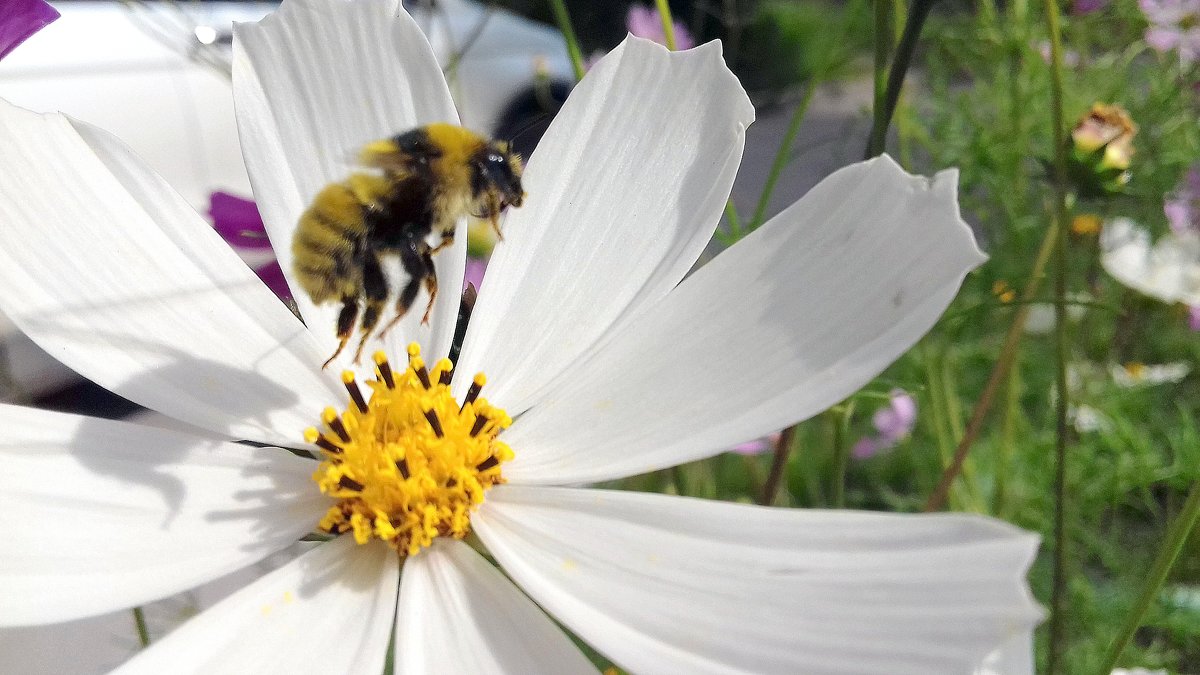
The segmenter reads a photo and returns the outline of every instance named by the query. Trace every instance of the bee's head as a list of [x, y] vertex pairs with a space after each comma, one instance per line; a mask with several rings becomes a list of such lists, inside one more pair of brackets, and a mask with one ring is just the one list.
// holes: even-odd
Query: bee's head
[[508, 206], [521, 207], [525, 195], [521, 182], [523, 166], [520, 156], [512, 150], [507, 142], [493, 141], [486, 144], [476, 155], [473, 162], [472, 187], [476, 195], [491, 192], [500, 197], [501, 207]]

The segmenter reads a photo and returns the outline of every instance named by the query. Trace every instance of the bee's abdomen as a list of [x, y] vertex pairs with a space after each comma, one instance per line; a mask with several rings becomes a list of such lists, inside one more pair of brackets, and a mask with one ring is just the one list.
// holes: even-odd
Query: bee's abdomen
[[363, 205], [348, 182], [328, 185], [317, 195], [312, 204], [300, 217], [293, 242], [293, 268], [301, 285], [316, 304], [358, 294], [361, 286], [361, 265], [355, 263], [356, 252], [360, 250], [366, 233]]

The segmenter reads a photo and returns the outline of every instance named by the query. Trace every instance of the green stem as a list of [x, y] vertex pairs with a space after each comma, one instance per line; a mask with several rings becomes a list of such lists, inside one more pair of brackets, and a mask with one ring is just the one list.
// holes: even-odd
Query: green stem
[[735, 205], [732, 198], [726, 201], [725, 209], [725, 213], [729, 227], [729, 243], [733, 243], [741, 239], [743, 235], [743, 230], [741, 221]]
[[656, 5], [661, 18], [666, 46], [671, 52], [676, 50], [676, 43], [672, 17], [670, 9], [667, 0], [656, 0]]
[[132, 608], [132, 611], [139, 640], [141, 647], [145, 648], [149, 646], [151, 641], [143, 610], [140, 606]]
[[1105, 675], [1112, 672], [1123, 651], [1134, 636], [1151, 604], [1158, 595], [1162, 586], [1200, 517], [1200, 480], [1193, 483], [1186, 501], [1179, 515], [1170, 527], [1134, 607], [1111, 644], [1101, 668], [1095, 672]]
[[886, 107], [887, 69], [889, 59], [893, 46], [893, 35], [890, 24], [890, 13], [889, 0], [875, 0], [874, 13], [874, 94], [873, 111], [883, 111]]
[[1053, 533], [1054, 541], [1048, 669], [1050, 675], [1060, 672], [1066, 637], [1066, 596], [1068, 583], [1066, 577], [1066, 510], [1067, 506], [1066, 473], [1069, 395], [1066, 370], [1068, 354], [1067, 343], [1066, 299], [1069, 256], [1067, 231], [1066, 148], [1063, 94], [1062, 48], [1058, 0], [1045, 0], [1045, 15], [1051, 50], [1051, 100], [1054, 146], [1054, 221], [1057, 231], [1055, 290], [1056, 342], [1056, 462], [1054, 482], [1055, 506]]
[[876, 107], [869, 141], [865, 155], [867, 159], [880, 155], [884, 152], [888, 128], [897, 105], [905, 77], [913, 56], [923, 26], [936, 0], [914, 0], [912, 9], [908, 15], [901, 38], [891, 65], [883, 108]]
[[747, 232], [753, 231], [764, 222], [766, 209], [771, 195], [783, 169], [788, 163], [793, 143], [815, 93], [816, 83], [815, 80], [809, 82], [804, 92], [802, 99], [793, 113], [784, 137], [777, 151], [766, 182], [757, 204], [753, 215], [747, 227]]
[[585, 74], [584, 61], [580, 47], [564, 0], [549, 0], [557, 24], [564, 37], [576, 80], [582, 80]]
[[853, 401], [849, 401], [833, 409], [831, 413], [835, 415], [834, 440], [834, 457], [835, 461], [831, 500], [833, 508], [840, 509], [845, 508], [845, 488], [849, 454], [849, 429], [854, 407]]
[[923, 507], [926, 512], [937, 511], [944, 507], [953, 482], [962, 471], [970, 449], [982, 430], [983, 423], [992, 406], [998, 389], [1015, 361], [1032, 301], [1036, 297], [1045, 273], [1045, 269], [1058, 241], [1059, 228], [1055, 222], [1046, 231], [1021, 299], [1021, 305], [1017, 310], [1006, 334], [996, 363], [974, 408], [966, 430], [957, 447], [952, 462], [944, 470], [938, 485]]

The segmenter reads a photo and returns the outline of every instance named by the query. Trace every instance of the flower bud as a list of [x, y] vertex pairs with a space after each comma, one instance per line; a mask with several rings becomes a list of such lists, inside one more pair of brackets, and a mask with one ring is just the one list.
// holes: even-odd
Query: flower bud
[[1137, 129], [1127, 111], [1118, 105], [1096, 103], [1077, 123], [1072, 131], [1069, 158], [1071, 179], [1084, 196], [1095, 196], [1118, 192], [1130, 180], [1131, 174], [1129, 170], [1134, 152], [1133, 141]]

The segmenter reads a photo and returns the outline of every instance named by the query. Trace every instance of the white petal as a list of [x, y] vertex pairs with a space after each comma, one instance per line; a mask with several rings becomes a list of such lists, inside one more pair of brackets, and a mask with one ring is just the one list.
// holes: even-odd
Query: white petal
[[310, 479], [316, 464], [275, 448], [252, 448], [127, 423], [0, 405], [0, 427], [6, 431], [0, 443], [0, 512], [6, 513], [5, 544], [0, 549], [0, 625], [40, 624], [88, 616], [133, 606], [187, 589], [264, 558], [312, 530], [329, 505]]
[[1165, 302], [1182, 302], [1189, 305], [1200, 305], [1200, 236], [1194, 233], [1180, 234], [1170, 233], [1163, 235], [1152, 247], [1149, 232], [1127, 219], [1121, 218], [1105, 222], [1101, 236], [1101, 262], [1106, 271], [1121, 283], [1141, 293]]
[[596, 669], [555, 624], [499, 571], [462, 542], [444, 538], [405, 562], [396, 619], [396, 649], [395, 672], [410, 675], [425, 673], [595, 673]]
[[890, 158], [884, 157], [836, 172], [770, 222], [685, 280], [676, 290], [625, 326], [504, 434], [517, 456], [504, 472], [513, 483], [563, 484], [621, 477], [702, 458], [814, 415], [859, 389], [919, 339], [932, 326], [956, 293], [966, 272], [983, 261], [969, 230], [959, 217], [955, 196], [956, 172], [946, 171], [932, 180], [906, 175]]
[[321, 352], [307, 331], [183, 199], [110, 134], [56, 114], [39, 115], [0, 103], [0, 206], [0, 307], [40, 347], [87, 378], [132, 401], [194, 425], [236, 437], [272, 442], [295, 442], [322, 407], [342, 398], [336, 378], [320, 375]]
[[592, 346], [614, 324], [663, 296], [681, 280], [711, 237], [725, 203], [742, 154], [745, 128], [753, 121], [754, 110], [739, 83], [725, 65], [717, 42], [674, 54], [653, 43], [630, 37], [601, 61], [573, 91], [530, 160], [522, 182], [528, 194], [525, 206], [511, 211], [504, 225], [505, 239], [495, 248], [459, 361], [461, 372], [485, 371], [491, 382], [487, 396], [514, 416], [529, 406], [537, 392]]
[[990, 652], [1016, 635], [1028, 635], [1040, 616], [1023, 579], [1035, 554], [1038, 538], [998, 521], [963, 515], [916, 516], [859, 512], [776, 509], [651, 494], [595, 490], [501, 486], [493, 489], [473, 519], [473, 528], [511, 577], [553, 616], [625, 670], [640, 673], [714, 672], [815, 673], [969, 673]]
[[[277, 12], [257, 23], [236, 25], [234, 52], [234, 98], [243, 150], [255, 196], [280, 264], [303, 316], [329, 354], [336, 347], [335, 328], [339, 305], [314, 306], [301, 287], [292, 281], [292, 237], [299, 218], [322, 186], [345, 179], [356, 170], [353, 163], [357, 150], [366, 143], [437, 121], [458, 122], [446, 83], [427, 40], [396, 0], [364, 0], [357, 2], [325, 2], [317, 0], [288, 0]], [[382, 347], [394, 354], [403, 354], [403, 344], [416, 340], [431, 354], [445, 354], [452, 339], [465, 260], [465, 234], [463, 230], [454, 247], [442, 252], [435, 261], [441, 290], [429, 327], [419, 325], [426, 297], [423, 293], [384, 344], [374, 340], [367, 349]], [[341, 363], [349, 364], [352, 354], [346, 354]]]
[[323, 545], [227, 598], [134, 658], [115, 673], [175, 674], [310, 673], [382, 673], [399, 576], [398, 560], [393, 550], [379, 543], [359, 547], [349, 535]]

